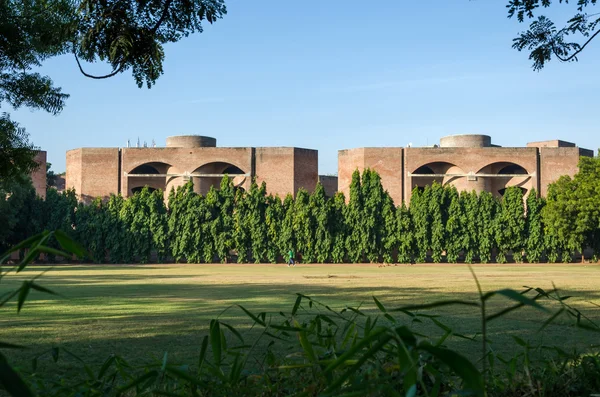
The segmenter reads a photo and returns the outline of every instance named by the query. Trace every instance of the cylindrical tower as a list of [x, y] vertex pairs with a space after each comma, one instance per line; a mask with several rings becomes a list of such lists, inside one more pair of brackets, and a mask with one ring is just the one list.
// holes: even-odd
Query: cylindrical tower
[[483, 147], [491, 147], [491, 137], [487, 135], [471, 134], [464, 134], [462, 135], [453, 135], [440, 138], [440, 147], [444, 148], [445, 147], [470, 147], [474, 148]]
[[166, 147], [181, 148], [187, 148], [210, 147], [216, 147], [216, 139], [211, 137], [204, 136], [198, 135], [181, 135], [179, 136], [173, 136], [167, 137], [166, 143]]

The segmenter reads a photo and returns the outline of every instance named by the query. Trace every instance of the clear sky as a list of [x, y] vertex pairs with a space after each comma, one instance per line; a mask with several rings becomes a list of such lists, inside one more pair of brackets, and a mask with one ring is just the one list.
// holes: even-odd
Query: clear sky
[[[124, 147], [128, 140], [154, 141], [162, 147], [168, 135], [201, 134], [217, 138], [218, 146], [294, 146], [318, 149], [320, 174], [337, 173], [337, 150], [371, 146], [419, 146], [437, 143], [443, 135], [473, 133], [491, 134], [493, 142], [504, 146], [522, 146], [536, 140], [563, 139], [594, 150], [600, 145], [596, 129], [600, 87], [597, 75], [600, 41], [587, 46], [578, 63], [553, 62], [540, 72], [533, 72], [527, 54], [511, 49], [512, 38], [528, 26], [506, 18], [505, 0], [380, 0], [376, 1], [340, 0], [228, 0], [228, 14], [203, 32], [166, 47], [165, 73], [151, 90], [136, 87], [130, 71], [108, 80], [95, 81], [80, 75], [72, 55], [47, 60], [42, 70], [71, 96], [64, 111], [58, 116], [23, 109], [11, 114], [29, 132], [33, 143], [48, 151], [48, 159], [57, 173], [65, 169], [65, 151], [80, 147]], [[573, 7], [556, 5], [551, 15], [564, 22]], [[87, 66], [92, 72], [109, 72], [109, 66], [97, 64]]]

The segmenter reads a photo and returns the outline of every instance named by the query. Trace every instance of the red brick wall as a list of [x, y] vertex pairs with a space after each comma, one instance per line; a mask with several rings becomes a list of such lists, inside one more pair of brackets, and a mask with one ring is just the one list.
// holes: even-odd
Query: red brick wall
[[31, 173], [31, 179], [37, 195], [45, 199], [46, 197], [46, 189], [47, 183], [46, 179], [47, 169], [47, 151], [38, 151], [34, 159], [34, 161], [40, 166]]
[[388, 147], [384, 148], [364, 148], [364, 168], [369, 168], [376, 171], [381, 177], [383, 188], [387, 190], [396, 205], [401, 205], [403, 197], [403, 148], [397, 147]]
[[82, 149], [75, 149], [67, 151], [66, 156], [66, 164], [65, 187], [67, 189], [74, 189], [78, 195], [82, 189], [81, 179], [82, 180]]
[[346, 200], [348, 202], [350, 186], [352, 179], [352, 175], [356, 169], [357, 170], [362, 173], [365, 167], [364, 165], [365, 161], [365, 148], [357, 148], [353, 149], [342, 150], [338, 151], [338, 191], [341, 192], [345, 195]]
[[267, 185], [267, 192], [275, 195], [279, 195], [282, 199], [289, 193], [295, 194], [294, 161], [294, 148], [282, 147], [260, 147], [255, 150], [256, 180], [259, 185], [264, 181]]
[[319, 175], [319, 181], [323, 186], [325, 193], [328, 197], [332, 197], [337, 191], [338, 185], [338, 177], [336, 176], [324, 175]]
[[294, 194], [301, 188], [306, 189], [309, 193], [313, 192], [319, 179], [318, 170], [318, 151], [309, 149], [294, 148], [294, 172], [293, 176], [294, 182]]
[[570, 148], [566, 147], [542, 147], [540, 150], [540, 166], [541, 170], [540, 187], [541, 193], [544, 197], [547, 193], [547, 189], [549, 184], [556, 181], [563, 175], [567, 175], [572, 177], [577, 173], [580, 154], [579, 148], [574, 147]]

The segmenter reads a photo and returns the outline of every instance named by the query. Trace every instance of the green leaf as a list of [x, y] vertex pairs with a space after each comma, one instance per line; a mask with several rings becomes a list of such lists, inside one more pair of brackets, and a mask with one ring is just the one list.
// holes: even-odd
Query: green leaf
[[35, 290], [46, 293], [59, 296], [59, 294], [58, 294], [53, 291], [41, 286], [38, 284], [37, 284], [32, 281], [30, 283], [30, 287]]
[[432, 346], [426, 343], [419, 344], [419, 349], [428, 352], [443, 362], [464, 381], [466, 388], [477, 395], [483, 397], [485, 393], [483, 377], [474, 365], [467, 359], [455, 351], [439, 347]]
[[525, 347], [529, 347], [528, 343], [526, 342], [521, 338], [517, 336], [513, 335], [512, 334], [512, 338], [516, 341], [515, 342], [521, 346]]
[[254, 322], [266, 327], [266, 323], [262, 320], [260, 319], [256, 316], [251, 313], [241, 305], [238, 305]]
[[59, 348], [57, 347], [53, 347], [51, 350], [51, 354], [54, 362], [56, 363], [58, 361], [59, 357]]
[[61, 251], [51, 247], [41, 245], [37, 247], [37, 251], [52, 254], [54, 255], [63, 257], [68, 259], [70, 256], [67, 252]]
[[112, 366], [116, 359], [117, 358], [113, 355], [110, 356], [112, 357], [110, 357], [106, 360], [105, 361], [100, 369], [98, 374], [98, 378], [102, 378], [105, 374], [108, 369]]
[[31, 282], [29, 281], [24, 281], [20, 289], [19, 288], [18, 305], [17, 311], [20, 312], [25, 302], [30, 290]]
[[495, 295], [502, 295], [510, 299], [518, 302], [528, 306], [534, 307], [540, 310], [545, 311], [549, 311], [534, 300], [527, 297], [514, 290], [510, 289], [502, 289], [504, 290], [492, 291], [487, 293], [483, 295], [482, 299], [487, 300]]
[[291, 315], [293, 316], [295, 315], [297, 311], [300, 306], [302, 298], [302, 295], [298, 294], [298, 295], [295, 302]]
[[373, 299], [375, 303], [381, 312], [386, 313], [386, 309], [385, 308], [375, 296], [372, 296]]
[[0, 354], [0, 383], [9, 394], [16, 397], [33, 397], [34, 395], [27, 385], [19, 375], [10, 365], [2, 354]]
[[118, 394], [119, 396], [123, 394], [125, 392], [135, 387], [145, 381], [155, 379], [158, 375], [158, 371], [154, 370], [151, 370], [145, 374], [135, 379], [126, 385], [121, 388], [118, 389]]
[[550, 324], [565, 311], [565, 307], [561, 308], [543, 323], [543, 325], [539, 328], [537, 332], [541, 332], [543, 330]]
[[238, 331], [232, 326], [228, 324], [221, 322], [220, 324], [224, 326], [230, 330], [243, 344], [244, 342], [244, 340], [242, 336], [239, 331]]
[[211, 346], [213, 353], [214, 362], [217, 367], [220, 366], [222, 355], [222, 348], [221, 333], [219, 324], [219, 320], [211, 320], [210, 325], [210, 338]]
[[199, 373], [200, 375], [203, 364], [204, 363], [208, 345], [208, 336], [204, 336], [203, 340], [202, 341], [201, 348], [199, 356], [198, 365], [198, 375]]
[[0, 349], [25, 349], [26, 347], [24, 346], [16, 345], [0, 341]]
[[423, 310], [452, 305], [459, 305], [475, 307], [479, 307], [479, 304], [475, 302], [460, 300], [447, 300], [443, 301], [439, 301], [427, 304], [411, 305], [404, 306], [396, 309], [389, 310], [389, 312], [408, 312], [416, 310]]
[[72, 239], [65, 233], [61, 230], [54, 231], [54, 235], [57, 240], [63, 249], [78, 256], [80, 258], [84, 257], [88, 254], [84, 247]]
[[294, 321], [294, 325], [302, 330], [298, 332], [299, 341], [304, 351], [310, 362], [316, 363], [317, 357], [314, 351], [313, 347], [308, 338], [306, 332], [300, 325], [295, 319]]

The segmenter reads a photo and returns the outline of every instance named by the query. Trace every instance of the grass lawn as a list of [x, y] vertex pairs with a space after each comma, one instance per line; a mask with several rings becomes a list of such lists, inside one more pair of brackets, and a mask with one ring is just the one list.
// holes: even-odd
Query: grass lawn
[[[17, 315], [15, 302], [5, 306], [0, 317], [0, 341], [30, 346], [27, 351], [5, 351], [12, 361], [26, 367], [35, 354], [55, 346], [62, 346], [92, 363], [99, 363], [115, 351], [133, 362], [140, 363], [154, 355], [160, 358], [167, 350], [171, 359], [192, 364], [197, 360], [201, 337], [206, 333], [210, 321], [231, 305], [241, 304], [253, 312], [290, 312], [297, 292], [309, 295], [336, 309], [363, 304], [364, 310], [376, 315], [377, 311], [371, 296], [375, 295], [388, 309], [408, 304], [419, 304], [444, 299], [477, 299], [476, 286], [466, 265], [403, 265], [384, 267], [376, 265], [301, 265], [291, 269], [283, 265], [168, 265], [117, 265], [111, 266], [79, 265], [59, 266], [47, 273], [39, 280], [40, 284], [60, 293], [61, 297], [32, 292], [21, 313]], [[600, 309], [591, 303], [600, 304], [600, 266], [587, 264], [553, 265], [474, 265], [484, 291], [503, 288], [520, 289], [525, 285], [550, 289], [554, 281], [565, 295], [574, 295], [569, 302], [596, 321], [600, 322]], [[509, 350], [517, 347], [510, 336], [517, 335], [529, 340], [540, 340], [547, 345], [558, 345], [564, 349], [575, 347], [584, 350], [600, 342], [597, 334], [582, 331], [563, 324], [551, 325], [542, 335], [535, 332], [549, 315], [527, 308], [491, 323], [489, 331], [495, 349]], [[443, 321], [460, 333], [472, 335], [480, 329], [479, 312], [474, 308], [452, 307], [431, 311], [443, 315]], [[18, 275], [7, 276], [0, 284], [0, 295], [42, 271], [45, 267], [32, 267]], [[243, 329], [252, 324], [241, 310], [234, 308], [221, 315], [222, 320]], [[480, 344], [456, 339], [455, 345], [474, 359], [479, 352]], [[490, 313], [507, 305], [506, 299], [493, 298]], [[428, 332], [442, 333], [437, 327], [427, 324]], [[75, 364], [71, 359], [58, 364], [65, 367]], [[409, 321], [405, 315], [399, 315], [399, 319]]]

